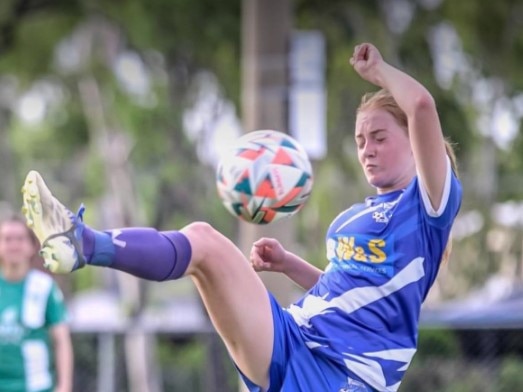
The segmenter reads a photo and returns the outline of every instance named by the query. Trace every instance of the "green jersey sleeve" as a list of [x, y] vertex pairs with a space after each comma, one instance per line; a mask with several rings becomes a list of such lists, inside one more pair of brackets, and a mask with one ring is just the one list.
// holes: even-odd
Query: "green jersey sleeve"
[[48, 299], [46, 311], [46, 326], [51, 326], [67, 321], [67, 313], [63, 293], [55, 282], [54, 282]]

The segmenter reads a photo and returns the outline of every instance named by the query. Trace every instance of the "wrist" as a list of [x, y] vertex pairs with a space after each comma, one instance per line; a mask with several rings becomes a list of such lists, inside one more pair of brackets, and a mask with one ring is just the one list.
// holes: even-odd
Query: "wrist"
[[377, 86], [383, 89], [387, 89], [386, 75], [390, 73], [391, 65], [384, 61], [381, 61], [376, 67], [375, 77], [375, 81], [374, 82]]
[[294, 256], [291, 252], [285, 250], [283, 259], [281, 264], [282, 268], [281, 272], [287, 275], [292, 272], [295, 268], [296, 264], [296, 260]]

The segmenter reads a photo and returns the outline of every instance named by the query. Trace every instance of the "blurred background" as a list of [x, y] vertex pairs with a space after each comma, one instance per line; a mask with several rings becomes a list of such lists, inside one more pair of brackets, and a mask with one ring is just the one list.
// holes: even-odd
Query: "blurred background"
[[[57, 196], [74, 209], [82, 202], [87, 205], [86, 222], [100, 229], [134, 225], [173, 229], [195, 220], [206, 219], [245, 249], [260, 235], [272, 235], [322, 269], [326, 265], [324, 235], [331, 220], [343, 209], [372, 192], [358, 167], [353, 137], [355, 110], [362, 94], [376, 88], [361, 80], [347, 63], [355, 43], [373, 41], [388, 61], [415, 76], [429, 88], [437, 102], [445, 134], [456, 144], [465, 199], [453, 232], [454, 246], [451, 261], [443, 267], [422, 312], [419, 349], [400, 391], [481, 392], [523, 391], [523, 134], [523, 0], [367, 0], [146, 0], [1, 0], [0, 5], [0, 209], [3, 215], [22, 206], [18, 191], [28, 169], [40, 170]], [[213, 330], [190, 281], [150, 284], [113, 271], [88, 267], [69, 276], [57, 277], [68, 302], [75, 353], [75, 392], [238, 391], [241, 385], [223, 346]], [[215, 190], [214, 170], [219, 156], [240, 133], [268, 127], [291, 133], [306, 145], [315, 166], [315, 188], [307, 206], [292, 219], [262, 228], [240, 223], [223, 208]], [[285, 305], [302, 293], [287, 280], [268, 274], [262, 278]]]

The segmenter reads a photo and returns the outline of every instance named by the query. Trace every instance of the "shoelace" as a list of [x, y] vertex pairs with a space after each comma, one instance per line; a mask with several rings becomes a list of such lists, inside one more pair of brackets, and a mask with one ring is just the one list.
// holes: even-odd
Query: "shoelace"
[[[73, 246], [76, 253], [76, 261], [73, 267], [73, 270], [81, 268], [86, 264], [86, 261], [82, 250], [81, 237], [83, 230], [83, 215], [85, 211], [85, 207], [82, 202], [76, 214], [74, 214], [69, 210], [67, 210], [71, 221], [71, 228], [63, 232], [51, 235], [44, 241], [42, 245], [43, 250], [47, 245], [50, 240], [60, 237], [66, 237], [70, 241]], [[41, 255], [45, 252], [42, 250]]]

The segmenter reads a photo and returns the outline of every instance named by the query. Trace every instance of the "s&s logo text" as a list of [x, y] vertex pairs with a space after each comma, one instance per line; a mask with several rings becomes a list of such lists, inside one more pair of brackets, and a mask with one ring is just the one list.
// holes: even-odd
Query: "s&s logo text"
[[390, 236], [387, 241], [385, 239], [365, 235], [334, 236], [327, 240], [327, 257], [331, 264], [328, 269], [341, 269], [358, 274], [363, 274], [368, 273], [389, 276], [393, 276], [392, 243]]

